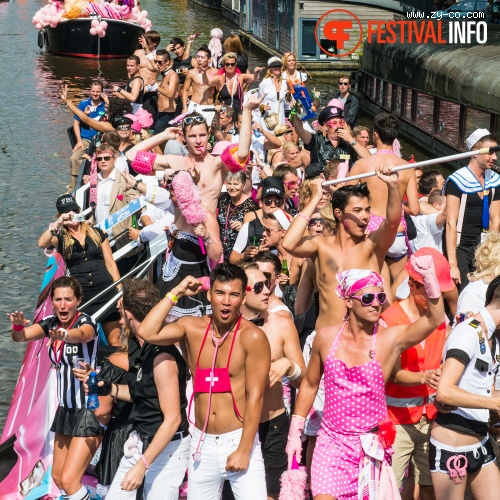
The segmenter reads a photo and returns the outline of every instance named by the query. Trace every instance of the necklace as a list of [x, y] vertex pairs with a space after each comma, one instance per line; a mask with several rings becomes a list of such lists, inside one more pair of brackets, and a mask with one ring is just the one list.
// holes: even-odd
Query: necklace
[[240, 313], [240, 315], [236, 321], [231, 327], [225, 334], [221, 336], [217, 336], [215, 333], [214, 323], [212, 319], [211, 332], [212, 340], [217, 350], [218, 348], [224, 341], [236, 325], [240, 319], [242, 315]]
[[392, 150], [376, 150], [378, 151], [374, 154], [395, 154], [393, 155], [397, 154]]
[[230, 200], [228, 206], [226, 213], [226, 218], [224, 232], [224, 236], [223, 241], [226, 242], [229, 222], [231, 218], [234, 214], [238, 208], [239, 205], [234, 205], [234, 209], [230, 211], [232, 203]]
[[[238, 82], [238, 78], [236, 74], [235, 74], [233, 78], [233, 83], [231, 93], [230, 91], [231, 97], [231, 101], [230, 105], [232, 109], [233, 107], [234, 94], [235, 92], [236, 86]], [[225, 82], [229, 93], [229, 87], [227, 84], [228, 80], [227, 76], [225, 76]]]

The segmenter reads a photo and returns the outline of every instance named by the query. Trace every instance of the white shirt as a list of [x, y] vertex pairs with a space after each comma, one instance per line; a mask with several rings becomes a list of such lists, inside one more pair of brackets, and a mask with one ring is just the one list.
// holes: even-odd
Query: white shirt
[[489, 284], [481, 279], [469, 283], [461, 292], [458, 299], [456, 314], [471, 312], [474, 314], [478, 312], [485, 304], [486, 292]]
[[234, 251], [240, 254], [243, 254], [247, 246], [248, 239], [249, 223], [244, 223], [239, 231], [235, 242], [233, 246], [233, 251]]
[[[486, 308], [482, 307], [479, 312], [487, 326], [487, 332], [482, 333], [484, 340], [485, 352], [481, 354], [481, 346], [478, 335], [482, 332], [481, 326], [474, 327], [470, 325], [472, 318], [457, 325], [451, 332], [445, 344], [442, 361], [446, 360], [447, 354], [450, 350], [460, 351], [466, 355], [470, 360], [466, 366], [457, 386], [461, 389], [474, 394], [490, 397], [495, 374], [498, 368], [496, 357], [499, 353], [499, 342], [496, 342], [496, 351], [493, 362], [488, 340], [493, 336], [496, 329], [495, 322]], [[473, 409], [460, 407], [452, 412], [466, 418], [480, 422], [489, 422], [489, 409]]]
[[[286, 83], [282, 81], [281, 89], [279, 93], [279, 100], [278, 97], [278, 93], [275, 87], [273, 78], [264, 78], [260, 84], [258, 95], [260, 99], [264, 94], [264, 98], [261, 104], [269, 105], [271, 109], [270, 108], [269, 112], [278, 114], [278, 123], [284, 123], [284, 107], [283, 103], [285, 102], [284, 98], [287, 91]], [[263, 116], [260, 120], [260, 124], [267, 129]]]
[[413, 252], [415, 252], [423, 247], [430, 247], [435, 249], [442, 253], [442, 234], [444, 226], [444, 223], [439, 226], [437, 225], [436, 221], [440, 213], [434, 213], [436, 214], [411, 216], [416, 228], [417, 234], [416, 238], [410, 241]]
[[[115, 167], [106, 179], [103, 178], [100, 172], [98, 173], [97, 196], [97, 205], [95, 211], [96, 223], [98, 224], [105, 220], [110, 214], [110, 197], [113, 184], [116, 179], [117, 171]], [[110, 230], [112, 235], [111, 228]]]
[[[296, 70], [294, 74], [291, 78], [292, 83], [296, 84], [300, 82], [302, 83], [306, 81], [307, 79], [307, 74], [303, 72], [300, 72]], [[282, 75], [283, 81], [286, 82], [287, 78], [291, 79], [286, 71], [282, 73]], [[284, 101], [284, 107], [285, 111], [289, 110], [290, 108], [290, 104], [286, 101]], [[287, 86], [287, 90], [288, 92], [288, 88]]]
[[118, 157], [115, 162], [115, 169], [118, 169], [119, 171], [128, 173], [129, 171], [128, 163], [125, 155], [121, 153]]

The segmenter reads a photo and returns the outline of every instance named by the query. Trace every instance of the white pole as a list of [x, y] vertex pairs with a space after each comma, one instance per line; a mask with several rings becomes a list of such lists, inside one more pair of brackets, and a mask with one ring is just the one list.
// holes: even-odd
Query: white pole
[[[436, 158], [419, 162], [399, 166], [392, 169], [393, 172], [414, 168], [418, 168], [439, 163], [444, 163], [471, 157], [480, 154], [490, 154], [500, 150], [500, 146], [493, 147], [480, 149], [443, 157]], [[375, 176], [377, 172], [373, 171], [340, 179], [332, 180], [322, 183], [323, 186], [327, 186], [354, 180]]]

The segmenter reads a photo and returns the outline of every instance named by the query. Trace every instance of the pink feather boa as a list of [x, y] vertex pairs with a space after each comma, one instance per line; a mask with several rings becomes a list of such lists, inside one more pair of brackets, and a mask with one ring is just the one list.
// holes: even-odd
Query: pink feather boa
[[190, 174], [186, 171], [181, 171], [172, 179], [172, 185], [177, 201], [178, 207], [188, 224], [197, 225], [195, 224], [205, 223], [207, 219], [207, 212], [201, 201], [199, 189], [194, 183]]

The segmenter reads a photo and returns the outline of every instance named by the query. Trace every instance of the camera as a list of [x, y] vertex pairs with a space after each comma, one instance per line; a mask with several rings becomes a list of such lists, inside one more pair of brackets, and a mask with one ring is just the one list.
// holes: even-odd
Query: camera
[[90, 112], [94, 112], [98, 109], [97, 108], [96, 106], [90, 106]]
[[85, 220], [85, 216], [82, 214], [74, 214], [72, 221], [73, 222], [84, 222]]

